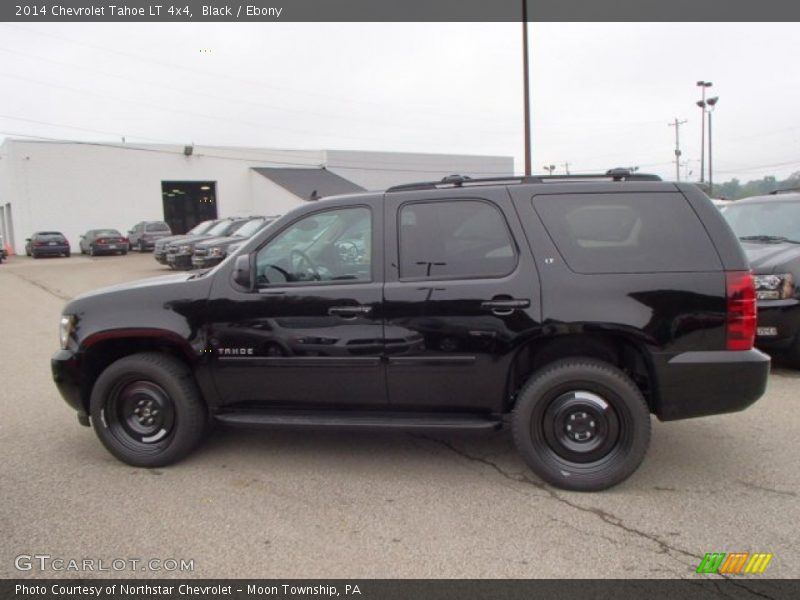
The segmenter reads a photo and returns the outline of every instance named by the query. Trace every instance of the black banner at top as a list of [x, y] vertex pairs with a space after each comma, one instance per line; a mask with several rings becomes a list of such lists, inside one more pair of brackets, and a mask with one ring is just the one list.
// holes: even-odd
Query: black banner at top
[[242, 0], [92, 0], [16, 0], [0, 3], [0, 21], [51, 22], [296, 22], [522, 22], [523, 2], [527, 2], [527, 20], [534, 22], [656, 22], [660, 21], [681, 22], [768, 22], [800, 20], [800, 3], [795, 0], [628, 0]]

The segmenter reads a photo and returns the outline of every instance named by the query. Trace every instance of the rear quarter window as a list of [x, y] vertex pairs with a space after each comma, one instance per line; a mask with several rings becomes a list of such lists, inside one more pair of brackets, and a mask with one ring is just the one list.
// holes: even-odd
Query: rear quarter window
[[719, 257], [703, 225], [681, 193], [624, 193], [620, 194], [572, 194], [535, 196], [532, 201], [534, 209], [543, 222], [559, 252], [571, 270], [584, 274], [617, 273], [688, 272], [716, 271], [722, 268]]

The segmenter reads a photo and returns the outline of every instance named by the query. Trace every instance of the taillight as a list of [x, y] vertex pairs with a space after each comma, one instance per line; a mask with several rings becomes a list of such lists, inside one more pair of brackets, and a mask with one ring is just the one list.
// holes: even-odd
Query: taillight
[[99, 244], [104, 244], [106, 243], [106, 239], [102, 238], [100, 238], [95, 241]]
[[726, 272], [726, 289], [727, 305], [726, 328], [726, 349], [731, 350], [750, 350], [753, 346], [756, 328], [756, 306], [754, 281], [751, 272]]

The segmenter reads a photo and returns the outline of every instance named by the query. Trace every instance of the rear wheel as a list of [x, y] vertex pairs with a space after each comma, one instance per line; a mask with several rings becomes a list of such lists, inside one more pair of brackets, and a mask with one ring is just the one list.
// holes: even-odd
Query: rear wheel
[[201, 440], [206, 427], [207, 413], [189, 368], [173, 357], [155, 353], [142, 353], [125, 357], [111, 364], [98, 378], [91, 395], [90, 408], [93, 426], [98, 437], [111, 454], [125, 463], [140, 467], [160, 467], [176, 462], [189, 453]]
[[69, 258], [71, 255], [71, 251], [69, 250], [67, 250], [64, 255], [65, 257]]
[[520, 453], [533, 471], [545, 481], [560, 488], [579, 491], [596, 491], [611, 487], [623, 481], [637, 469], [646, 454], [651, 430], [649, 409], [639, 389], [622, 371], [605, 362], [588, 358], [575, 358], [556, 361], [534, 375], [520, 392], [513, 415], [512, 426], [515, 443]]
[[146, 251], [145, 246], [143, 240], [140, 239], [138, 245], [138, 249], [140, 253], [144, 253]]
[[89, 248], [89, 255], [93, 257], [96, 256], [96, 251], [94, 245], [90, 245]]

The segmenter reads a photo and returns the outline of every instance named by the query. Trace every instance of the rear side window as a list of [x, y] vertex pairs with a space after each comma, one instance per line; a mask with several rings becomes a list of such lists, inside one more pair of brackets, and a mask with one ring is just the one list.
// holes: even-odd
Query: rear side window
[[400, 277], [404, 279], [501, 277], [510, 273], [516, 266], [516, 254], [515, 247], [503, 215], [495, 205], [479, 200], [457, 200], [455, 201], [419, 202], [406, 204], [399, 209], [399, 226]]
[[694, 272], [720, 270], [722, 264], [704, 227], [684, 197], [678, 193], [626, 193], [622, 194], [575, 194], [534, 196], [533, 205], [563, 258], [572, 270], [579, 273]]

